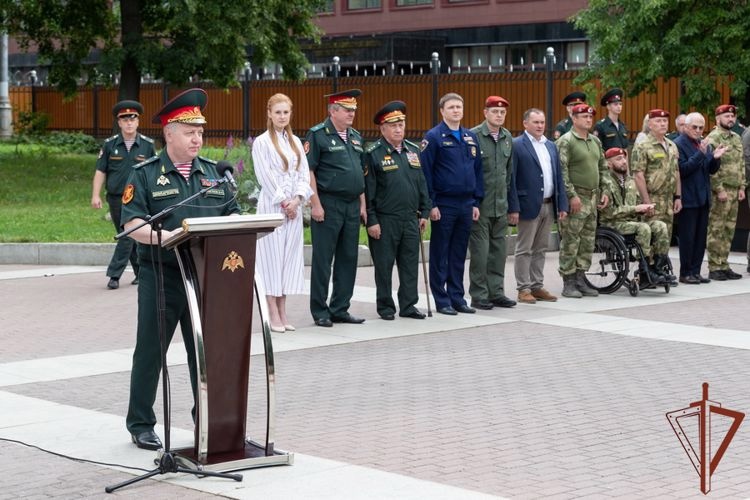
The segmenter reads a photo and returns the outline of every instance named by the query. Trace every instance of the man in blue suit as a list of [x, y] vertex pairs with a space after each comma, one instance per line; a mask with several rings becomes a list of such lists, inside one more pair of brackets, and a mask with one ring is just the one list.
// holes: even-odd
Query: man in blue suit
[[711, 188], [710, 175], [716, 173], [720, 167], [720, 159], [726, 149], [721, 147], [714, 150], [703, 136], [705, 120], [701, 113], [694, 112], [687, 115], [683, 132], [675, 140], [679, 153], [678, 166], [679, 164], [682, 205], [682, 210], [679, 215], [678, 235], [679, 239], [680, 267], [679, 282], [689, 284], [709, 283], [709, 279], [700, 275], [700, 271], [706, 247], [708, 222], [711, 199]]
[[557, 297], [549, 293], [543, 286], [545, 256], [551, 225], [556, 219], [563, 220], [567, 215], [569, 209], [561, 172], [557, 148], [554, 143], [544, 136], [545, 124], [544, 112], [533, 107], [523, 114], [524, 133], [513, 140], [512, 159], [512, 177], [509, 188], [509, 224], [517, 224], [517, 233], [515, 257], [515, 272], [519, 302], [532, 304], [538, 301], [556, 301]]

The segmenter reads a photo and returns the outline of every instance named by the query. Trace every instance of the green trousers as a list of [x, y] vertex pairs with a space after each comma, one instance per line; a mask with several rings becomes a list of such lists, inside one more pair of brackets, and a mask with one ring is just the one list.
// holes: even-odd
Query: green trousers
[[473, 223], [469, 239], [470, 263], [470, 280], [469, 293], [473, 300], [492, 300], [504, 297], [504, 280], [507, 255], [506, 242], [506, 236], [508, 224], [506, 216], [496, 217], [485, 217], [480, 215], [479, 220]]

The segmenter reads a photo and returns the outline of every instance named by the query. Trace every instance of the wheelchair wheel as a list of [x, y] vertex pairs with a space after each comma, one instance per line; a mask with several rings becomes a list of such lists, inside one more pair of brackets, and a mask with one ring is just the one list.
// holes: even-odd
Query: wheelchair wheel
[[631, 296], [635, 297], [638, 296], [639, 292], [639, 284], [636, 280], [632, 280], [628, 286], [628, 290]]
[[612, 293], [620, 288], [628, 275], [630, 257], [629, 252], [621, 235], [609, 228], [599, 227], [596, 233], [595, 245], [590, 268], [585, 274], [585, 279], [589, 286], [602, 293]]
[[664, 287], [664, 289], [666, 294], [670, 293], [670, 290], [671, 286], [669, 282], [665, 282]]

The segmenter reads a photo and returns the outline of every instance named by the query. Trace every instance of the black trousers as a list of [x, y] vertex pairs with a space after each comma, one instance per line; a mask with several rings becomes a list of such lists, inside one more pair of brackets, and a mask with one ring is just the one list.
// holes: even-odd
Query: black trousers
[[709, 210], [709, 204], [695, 208], [683, 208], [679, 214], [678, 234], [679, 240], [680, 270], [680, 276], [682, 277], [699, 274], [706, 248]]

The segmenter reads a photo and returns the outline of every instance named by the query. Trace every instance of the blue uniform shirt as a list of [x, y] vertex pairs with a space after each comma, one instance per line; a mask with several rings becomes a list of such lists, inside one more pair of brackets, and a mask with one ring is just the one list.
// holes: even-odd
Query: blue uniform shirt
[[461, 141], [457, 140], [452, 131], [445, 122], [441, 123], [427, 132], [421, 146], [420, 159], [433, 206], [464, 206], [468, 199], [474, 207], [479, 207], [484, 196], [482, 161], [478, 138], [473, 132], [463, 127], [459, 127]]

